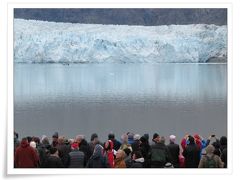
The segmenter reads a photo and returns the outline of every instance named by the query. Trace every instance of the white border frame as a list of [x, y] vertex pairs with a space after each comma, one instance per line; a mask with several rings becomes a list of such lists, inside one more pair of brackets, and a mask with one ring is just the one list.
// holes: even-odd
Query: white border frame
[[[47, 3], [43, 1], [43, 3], [16, 3], [18, 2], [11, 3], [7, 3], [8, 25], [7, 31], [8, 35], [7, 38], [8, 46], [7, 44], [8, 57], [8, 106], [7, 129], [8, 133], [7, 154], [7, 174], [74, 174], [97, 175], [116, 174], [114, 175], [123, 174], [128, 174], [132, 175], [137, 174], [146, 175], [144, 174], [160, 175], [158, 174], [164, 175], [168, 174], [177, 175], [181, 174], [188, 175], [199, 175], [208, 174], [215, 175], [232, 174], [233, 165], [232, 160], [233, 160], [232, 153], [229, 153], [233, 151], [233, 146], [231, 142], [232, 138], [232, 92], [232, 69], [233, 65], [231, 60], [233, 59], [232, 50], [233, 41], [232, 32], [233, 23], [232, 22], [233, 17], [232, 13], [233, 13], [232, 3], [189, 3], [185, 4], [179, 3], [159, 3], [155, 2], [135, 3], [125, 3], [127, 2], [119, 3], [120, 2], [114, 3], [109, 2], [105, 3], [98, 3], [92, 2], [86, 3]], [[13, 108], [13, 43], [13, 8], [33, 8], [35, 7], [40, 8], [129, 8], [190, 8], [228, 8], [228, 60], [228, 114], [228, 169], [199, 169], [195, 170], [183, 169], [148, 169], [144, 170], [128, 169], [121, 170], [123, 169], [94, 169], [94, 171], [91, 169], [45, 169], [29, 169], [25, 170], [21, 169], [14, 169], [13, 166], [13, 155], [12, 157], [13, 151], [13, 117], [14, 113]]]

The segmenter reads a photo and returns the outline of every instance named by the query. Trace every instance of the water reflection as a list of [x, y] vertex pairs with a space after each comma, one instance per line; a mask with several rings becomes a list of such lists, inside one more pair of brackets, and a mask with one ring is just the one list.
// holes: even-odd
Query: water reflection
[[15, 67], [14, 82], [15, 88], [15, 101], [20, 103], [30, 100], [30, 101], [61, 98], [68, 99], [82, 97], [109, 98], [113, 97], [117, 99], [123, 97], [127, 98], [128, 97], [135, 98], [136, 100], [144, 98], [157, 98], [171, 100], [179, 99], [204, 100], [205, 98], [218, 99], [226, 99], [227, 84], [226, 65], [183, 64], [156, 64], [152, 65], [140, 64], [117, 64], [119, 65], [111, 64], [78, 64], [66, 66], [59, 64], [33, 64], [16, 64]]
[[57, 130], [69, 136], [75, 136], [79, 130], [89, 136], [92, 132], [96, 132], [103, 136], [112, 130], [119, 135], [125, 131], [136, 131], [139, 133], [143, 133], [147, 132], [152, 133], [160, 131], [167, 136], [171, 131], [180, 136], [187, 131], [195, 132], [200, 130], [203, 134], [207, 134], [214, 129], [221, 134], [226, 134], [227, 130], [227, 64], [131, 64], [70, 64], [68, 67], [61, 64], [14, 64], [14, 128], [21, 134], [34, 134], [39, 135], [46, 134], [51, 135], [51, 133]]

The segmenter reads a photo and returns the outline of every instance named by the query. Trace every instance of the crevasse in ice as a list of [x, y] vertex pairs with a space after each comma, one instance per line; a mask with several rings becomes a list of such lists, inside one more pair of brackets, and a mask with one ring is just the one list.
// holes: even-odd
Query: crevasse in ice
[[226, 59], [227, 55], [227, 26], [221, 26], [201, 24], [183, 25], [149, 26], [108, 25], [60, 23], [32, 20], [14, 19], [14, 62], [40, 63], [58, 62], [69, 63], [73, 62], [78, 63], [99, 63], [103, 62], [112, 63], [136, 63], [140, 62], [143, 63], [148, 62], [152, 63], [167, 62], [193, 63], [198, 62], [206, 62], [210, 59], [215, 58], [222, 58]]

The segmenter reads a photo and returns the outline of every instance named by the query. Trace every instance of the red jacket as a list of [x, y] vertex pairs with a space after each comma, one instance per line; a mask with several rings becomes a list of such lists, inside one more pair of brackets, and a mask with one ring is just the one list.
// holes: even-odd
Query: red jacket
[[36, 168], [38, 165], [39, 158], [37, 152], [31, 147], [30, 147], [28, 142], [26, 141], [22, 141], [20, 146], [16, 149], [15, 156], [15, 164], [17, 168]]

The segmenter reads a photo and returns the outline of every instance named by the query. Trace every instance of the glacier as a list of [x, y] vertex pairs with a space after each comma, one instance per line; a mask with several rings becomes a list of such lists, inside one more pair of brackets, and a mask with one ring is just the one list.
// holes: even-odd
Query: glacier
[[202, 24], [180, 25], [144, 26], [116, 25], [86, 24], [60, 23], [34, 20], [14, 19], [14, 62], [19, 63], [109, 63], [197, 63], [204, 63], [208, 62], [212, 59], [217, 59], [227, 61], [227, 25], [222, 26]]

